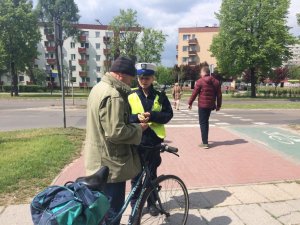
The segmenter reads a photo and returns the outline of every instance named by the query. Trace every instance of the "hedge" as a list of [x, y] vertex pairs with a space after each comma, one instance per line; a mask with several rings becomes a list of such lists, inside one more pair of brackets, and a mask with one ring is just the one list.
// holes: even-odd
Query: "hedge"
[[[48, 88], [44, 86], [34, 85], [20, 85], [19, 88], [19, 92], [45, 92], [49, 89]], [[10, 92], [11, 90], [11, 85], [3, 85], [2, 87], [4, 92]]]

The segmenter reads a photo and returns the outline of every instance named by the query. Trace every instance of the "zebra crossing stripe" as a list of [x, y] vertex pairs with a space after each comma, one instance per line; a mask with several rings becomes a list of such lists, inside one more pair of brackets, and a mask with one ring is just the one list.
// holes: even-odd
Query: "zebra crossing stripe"
[[267, 125], [269, 123], [261, 122], [253, 122], [253, 124], [258, 125]]

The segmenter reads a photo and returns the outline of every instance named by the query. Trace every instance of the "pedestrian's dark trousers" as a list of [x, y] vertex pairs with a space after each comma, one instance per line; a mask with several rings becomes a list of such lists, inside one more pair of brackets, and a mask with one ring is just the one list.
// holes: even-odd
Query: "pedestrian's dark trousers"
[[[104, 192], [110, 199], [111, 208], [110, 208], [107, 216], [108, 216], [107, 220], [105, 221], [109, 222], [114, 218], [121, 209], [124, 203], [125, 199], [125, 194], [126, 182], [120, 182], [118, 183], [107, 183], [106, 188], [105, 186]], [[112, 225], [119, 225], [120, 223], [121, 217], [117, 222]]]
[[[157, 178], [157, 169], [158, 167], [161, 163], [160, 151], [158, 150], [148, 151], [146, 156], [144, 155], [143, 154], [143, 150], [139, 149], [140, 157], [144, 157], [144, 160], [147, 161], [150, 172], [150, 179], [153, 180]], [[133, 196], [131, 202], [131, 207], [133, 208], [138, 198], [141, 191], [142, 185], [137, 186], [137, 190]], [[133, 189], [136, 185], [141, 173], [131, 180], [131, 185]], [[148, 198], [148, 206], [150, 206], [152, 204]]]
[[209, 126], [209, 118], [211, 113], [211, 109], [203, 108], [198, 108], [199, 120], [201, 133], [202, 141], [203, 144], [208, 144], [208, 140]]

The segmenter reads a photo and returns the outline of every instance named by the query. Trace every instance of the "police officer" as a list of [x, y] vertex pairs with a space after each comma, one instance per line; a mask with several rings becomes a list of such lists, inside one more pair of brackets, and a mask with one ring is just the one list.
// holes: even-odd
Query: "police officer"
[[[173, 116], [173, 111], [170, 103], [165, 93], [154, 89], [153, 82], [155, 79], [154, 75], [156, 70], [155, 64], [149, 63], [138, 63], [136, 65], [138, 81], [138, 88], [133, 89], [128, 98], [132, 113], [130, 118], [130, 122], [135, 123], [148, 123], [149, 127], [143, 133], [141, 143], [138, 148], [141, 157], [143, 157], [148, 164], [151, 175], [151, 179], [157, 178], [157, 169], [161, 162], [161, 159], [159, 149], [150, 147], [158, 146], [163, 142], [166, 135], [164, 124], [168, 123]], [[149, 212], [152, 216], [156, 216], [160, 213], [154, 204], [148, 201], [148, 208]], [[135, 202], [139, 195], [138, 191], [135, 197], [134, 195], [131, 205], [134, 206]], [[138, 176], [132, 180], [132, 189], [135, 185], [139, 176]]]

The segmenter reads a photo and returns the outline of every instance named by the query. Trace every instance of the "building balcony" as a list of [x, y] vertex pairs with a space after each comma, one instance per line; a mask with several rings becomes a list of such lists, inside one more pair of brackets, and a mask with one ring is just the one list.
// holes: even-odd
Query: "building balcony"
[[82, 77], [87, 77], [87, 71], [79, 71], [79, 76]]
[[46, 47], [47, 52], [55, 52], [55, 47], [49, 46], [51, 47]]
[[78, 48], [78, 52], [81, 54], [86, 54], [87, 50], [86, 48]]
[[83, 59], [79, 59], [78, 61], [79, 65], [86, 65], [87, 64], [87, 60]]
[[176, 45], [176, 51], [178, 51], [178, 45]]
[[178, 60], [178, 55], [176, 55], [176, 60]]
[[55, 65], [56, 63], [56, 59], [47, 59], [47, 63], [50, 65]]
[[105, 44], [109, 44], [110, 40], [110, 37], [104, 36], [103, 39], [103, 41]]
[[189, 45], [197, 45], [198, 43], [197, 39], [195, 38], [191, 39], [188, 40]]
[[197, 64], [197, 62], [195, 61], [192, 61], [188, 62], [188, 65], [191, 66], [196, 66]]
[[111, 61], [109, 60], [104, 60], [104, 66], [106, 67], [110, 67], [111, 65]]
[[79, 38], [80, 42], [86, 42], [87, 38], [85, 35], [80, 35]]
[[110, 49], [103, 49], [103, 54], [105, 55], [109, 55], [110, 53]]
[[187, 52], [189, 53], [187, 54], [192, 55], [197, 55], [197, 51], [195, 50], [191, 50]]
[[54, 34], [48, 34], [47, 33], [46, 38], [48, 41], [53, 41], [54, 39]]
[[79, 82], [79, 87], [88, 87], [88, 83], [86, 82], [81, 82], [80, 84]]

